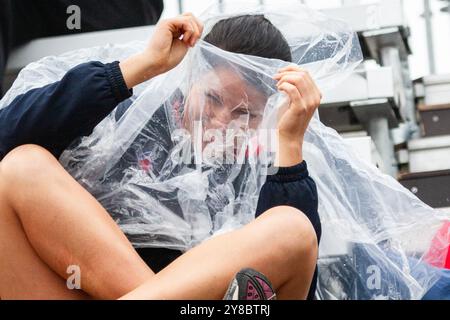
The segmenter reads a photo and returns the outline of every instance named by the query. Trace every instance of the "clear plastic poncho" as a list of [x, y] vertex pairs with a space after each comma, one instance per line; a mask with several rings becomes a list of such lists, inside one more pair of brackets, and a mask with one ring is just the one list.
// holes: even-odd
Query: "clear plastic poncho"
[[[130, 100], [121, 105], [96, 128], [92, 135], [79, 141], [62, 155], [61, 162], [72, 175], [100, 201], [136, 247], [158, 247], [187, 250], [215, 235], [237, 229], [253, 220], [260, 190], [271, 171], [276, 143], [273, 138], [277, 115], [287, 97], [277, 91], [272, 77], [286, 62], [229, 53], [201, 41], [173, 71], [138, 86]], [[424, 256], [432, 244], [444, 249], [446, 241], [433, 238], [446, 219], [423, 203], [391, 177], [384, 175], [372, 165], [361, 160], [335, 131], [323, 125], [317, 115], [311, 122], [304, 147], [304, 155], [319, 191], [319, 208], [323, 229], [323, 236], [320, 249], [318, 299], [420, 299], [440, 277], [439, 271], [425, 262]], [[245, 13], [264, 14], [285, 36], [291, 47], [295, 63], [310, 71], [323, 93], [346, 78], [363, 60], [357, 36], [346, 23], [323, 15], [293, 1], [258, 9], [244, 7], [241, 2], [225, 6], [225, 15], [212, 6], [204, 15], [205, 35], [218, 20]], [[0, 108], [5, 107], [19, 94], [58, 80], [70, 69], [78, 64], [92, 60], [107, 62], [123, 59], [143, 49], [146, 43], [135, 42], [126, 44], [84, 49], [32, 63], [21, 72], [13, 87], [0, 103]]]

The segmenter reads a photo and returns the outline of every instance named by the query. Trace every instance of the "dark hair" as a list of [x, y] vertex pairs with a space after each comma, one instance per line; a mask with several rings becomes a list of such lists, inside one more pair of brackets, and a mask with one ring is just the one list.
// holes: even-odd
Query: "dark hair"
[[267, 19], [262, 15], [243, 15], [222, 20], [215, 24], [210, 33], [206, 36], [204, 40], [209, 43], [226, 51], [274, 59], [280, 59], [288, 62], [292, 62], [292, 55], [289, 44], [281, 32]]

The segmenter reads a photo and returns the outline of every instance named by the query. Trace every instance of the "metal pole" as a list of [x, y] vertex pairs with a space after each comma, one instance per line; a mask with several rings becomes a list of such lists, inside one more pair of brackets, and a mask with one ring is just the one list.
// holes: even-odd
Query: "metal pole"
[[423, 16], [425, 20], [426, 27], [427, 41], [428, 53], [429, 59], [430, 71], [431, 75], [436, 73], [436, 64], [434, 46], [434, 41], [433, 28], [432, 21], [433, 13], [431, 9], [430, 0], [424, 0], [424, 12]]
[[403, 133], [406, 138], [411, 138], [420, 131], [417, 124], [415, 99], [413, 89], [412, 81], [410, 77], [409, 65], [408, 61], [402, 61], [399, 50], [398, 48], [388, 46], [380, 49], [381, 58], [383, 66], [389, 66], [393, 69], [394, 81], [394, 85], [397, 97], [396, 102], [400, 108], [400, 112], [407, 125], [408, 132]]
[[372, 118], [368, 123], [368, 130], [370, 135], [374, 142], [382, 160], [382, 164], [384, 168], [384, 172], [396, 178], [398, 171], [397, 165], [395, 159], [394, 146], [390, 134], [388, 119], [381, 117], [379, 118]]
[[178, 0], [179, 13], [181, 14], [184, 13], [183, 2], [183, 0]]
[[218, 0], [219, 7], [219, 11], [222, 13], [224, 12], [224, 1], [222, 0]]

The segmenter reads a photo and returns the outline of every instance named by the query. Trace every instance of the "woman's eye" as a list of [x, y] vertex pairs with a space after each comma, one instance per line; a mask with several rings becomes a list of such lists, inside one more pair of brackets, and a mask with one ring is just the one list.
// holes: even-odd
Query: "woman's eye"
[[238, 115], [241, 116], [249, 116], [250, 119], [254, 119], [258, 118], [258, 115], [254, 113], [249, 112], [249, 110], [247, 109], [240, 109], [238, 110], [237, 111]]
[[217, 96], [213, 94], [209, 93], [207, 93], [206, 96], [209, 101], [213, 103], [218, 105], [222, 105], [222, 100]]

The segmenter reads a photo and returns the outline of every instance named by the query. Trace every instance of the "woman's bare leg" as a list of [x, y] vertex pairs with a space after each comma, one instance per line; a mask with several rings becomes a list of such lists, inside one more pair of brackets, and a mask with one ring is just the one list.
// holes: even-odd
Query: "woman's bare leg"
[[138, 289], [123, 297], [123, 299], [222, 299], [231, 280], [237, 272], [244, 268], [252, 268], [266, 275], [273, 285], [280, 299], [306, 299], [310, 288], [317, 260], [317, 240], [315, 232], [309, 220], [298, 210], [288, 207], [278, 207], [267, 212], [255, 221], [240, 230], [214, 238], [192, 250], [181, 257]]
[[67, 268], [73, 265], [80, 267], [82, 290], [94, 298], [115, 299], [131, 291], [153, 276], [154, 274], [140, 258], [120, 229], [100, 204], [70, 176], [48, 152], [38, 146], [22, 146], [11, 152], [0, 164], [0, 295], [3, 299], [21, 297], [50, 298], [76, 298], [83, 297], [81, 293], [65, 292], [65, 281], [68, 277]]
[[4, 202], [0, 200], [0, 295], [2, 299], [7, 300], [13, 299], [30, 300], [40, 299], [65, 300], [88, 299], [87, 295], [80, 291], [68, 290], [65, 281], [51, 270], [37, 255], [27, 239], [18, 218]]
[[[56, 277], [67, 278], [66, 270], [69, 265], [77, 265], [81, 269], [82, 289], [94, 298], [117, 298], [145, 283], [126, 298], [159, 299], [221, 299], [232, 277], [242, 268], [251, 267], [266, 274], [273, 283], [281, 299], [301, 299], [306, 297], [312, 277], [317, 256], [317, 240], [313, 229], [306, 217], [297, 210], [287, 207], [275, 208], [241, 230], [212, 239], [186, 254], [155, 277], [151, 271], [139, 257], [115, 223], [97, 201], [70, 177], [54, 158], [43, 149], [33, 146], [25, 146], [17, 149], [7, 156], [0, 165], [0, 216], [5, 236], [0, 238], [2, 251], [9, 252], [7, 261], [0, 266], [0, 296], [12, 298], [25, 288], [46, 288], [38, 298], [49, 294], [48, 298], [83, 298], [82, 293], [72, 296], [73, 292], [65, 293], [64, 281], [58, 282]], [[36, 280], [32, 287], [21, 287], [24, 282], [28, 283], [31, 278]], [[21, 277], [22, 282], [11, 282], [14, 277]], [[13, 241], [24, 245], [15, 246]]]

